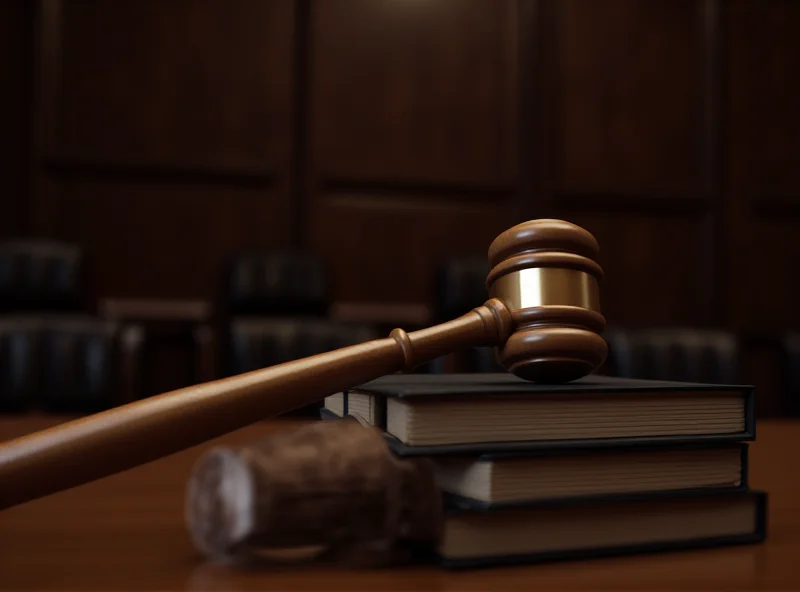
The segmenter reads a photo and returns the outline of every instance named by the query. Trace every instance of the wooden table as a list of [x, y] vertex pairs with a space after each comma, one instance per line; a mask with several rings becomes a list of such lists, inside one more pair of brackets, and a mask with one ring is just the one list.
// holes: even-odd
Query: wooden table
[[[161, 590], [367, 590], [471, 590], [475, 591], [516, 590], [532, 591], [589, 589], [630, 590], [800, 590], [800, 423], [763, 421], [758, 424], [758, 441], [752, 447], [751, 485], [771, 492], [768, 541], [763, 545], [506, 568], [453, 572], [426, 567], [385, 570], [365, 570], [289, 568], [248, 571], [206, 564], [190, 545], [183, 523], [183, 497], [185, 481], [194, 460], [211, 444], [248, 441], [295, 419], [256, 425], [214, 442], [103, 480], [0, 512], [0, 590], [101, 590], [108, 591]], [[53, 424], [54, 419], [0, 419], [0, 441]]]

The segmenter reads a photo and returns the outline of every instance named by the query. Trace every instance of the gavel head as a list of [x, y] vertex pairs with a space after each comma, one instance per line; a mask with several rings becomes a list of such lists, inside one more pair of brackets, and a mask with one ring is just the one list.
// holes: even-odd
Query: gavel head
[[514, 329], [508, 340], [497, 349], [497, 358], [502, 365], [521, 378], [542, 383], [564, 383], [583, 377], [600, 367], [607, 357], [607, 345], [601, 334], [605, 327], [605, 320], [600, 311], [599, 287], [604, 273], [596, 260], [599, 254], [599, 246], [594, 236], [581, 227], [561, 220], [539, 219], [520, 224], [502, 233], [490, 245], [488, 257], [491, 270], [487, 278], [487, 287], [491, 298], [499, 299], [511, 313]]

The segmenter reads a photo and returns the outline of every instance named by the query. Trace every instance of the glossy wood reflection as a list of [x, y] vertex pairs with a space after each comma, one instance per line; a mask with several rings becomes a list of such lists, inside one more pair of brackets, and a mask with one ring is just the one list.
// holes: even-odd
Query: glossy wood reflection
[[[800, 552], [800, 479], [793, 462], [800, 452], [800, 423], [761, 422], [751, 458], [751, 485], [771, 492], [768, 540], [765, 545], [462, 572], [417, 567], [391, 570], [299, 569], [288, 567], [245, 571], [226, 566], [205, 564], [190, 546], [183, 523], [183, 489], [193, 462], [205, 448], [219, 442], [244, 442], [295, 423], [289, 420], [260, 424], [208, 444], [117, 476], [0, 513], [0, 588], [11, 590], [229, 590], [476, 590], [570, 590], [590, 588], [608, 590], [698, 589], [716, 590], [796, 589], [800, 584], [800, 573], [796, 569], [796, 558]], [[47, 419], [21, 420], [0, 419], [0, 438], [4, 440], [55, 423]]]

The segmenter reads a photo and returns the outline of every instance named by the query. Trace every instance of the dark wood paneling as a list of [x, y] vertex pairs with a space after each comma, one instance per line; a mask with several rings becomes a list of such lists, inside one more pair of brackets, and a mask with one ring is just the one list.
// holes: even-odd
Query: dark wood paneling
[[272, 192], [248, 188], [193, 186], [166, 186], [143, 183], [116, 183], [108, 180], [64, 179], [55, 202], [57, 225], [55, 230], [58, 237], [83, 243], [89, 257], [97, 296], [153, 298], [215, 296], [224, 258], [236, 249], [266, 246], [281, 246], [289, 241], [288, 213], [285, 200], [274, 199]]
[[800, 288], [796, 281], [796, 270], [800, 268], [800, 247], [797, 242], [800, 231], [800, 219], [794, 216], [760, 217], [752, 215], [739, 220], [734, 231], [739, 233], [732, 246], [733, 254], [730, 259], [731, 268], [727, 296], [730, 300], [731, 312], [730, 326], [749, 329], [800, 330]]
[[318, 1], [311, 4], [312, 72], [310, 83], [310, 201], [308, 245], [326, 255], [332, 266], [336, 300], [427, 302], [431, 300], [434, 265], [447, 257], [474, 254], [484, 255], [493, 237], [513, 222], [517, 161], [517, 3], [512, 1], [450, 0], [426, 3], [385, 0], [350, 0], [334, 3]]
[[607, 201], [619, 195], [633, 194], [643, 199], [683, 196], [701, 192], [701, 134], [703, 61], [701, 51], [699, 2], [692, 0], [605, 0], [563, 0], [548, 9], [554, 11], [554, 44], [548, 51], [556, 64], [553, 71], [555, 100], [552, 110], [553, 153], [550, 183], [554, 192], [570, 194], [601, 194], [597, 200]]
[[633, 0], [568, 0], [543, 5], [540, 25], [546, 40], [539, 75], [544, 99], [538, 102], [545, 111], [539, 116], [547, 139], [542, 189], [555, 215], [585, 226], [597, 237], [603, 253], [602, 262], [607, 275], [603, 292], [604, 310], [610, 324], [625, 326], [672, 325], [704, 325], [713, 323], [713, 237], [709, 235], [717, 190], [714, 133], [716, 86], [705, 83], [716, 67], [716, 38], [709, 38], [716, 16], [709, 3], [698, 0], [658, 0], [644, 3]]
[[[559, 216], [583, 225], [599, 238], [606, 277], [603, 301], [609, 323], [627, 325], [709, 325], [761, 329], [800, 328], [800, 297], [790, 274], [800, 263], [795, 237], [800, 233], [800, 50], [800, 3], [793, 0], [440, 0], [433, 2], [390, 0], [198, 0], [40, 1], [36, 71], [25, 73], [26, 2], [11, 0], [0, 8], [2, 94], [0, 116], [6, 124], [0, 143], [0, 236], [16, 233], [26, 218], [25, 190], [26, 78], [36, 79], [38, 89], [31, 140], [32, 181], [31, 231], [82, 242], [89, 254], [97, 297], [213, 297], [223, 257], [241, 247], [303, 245], [318, 251], [331, 263], [336, 300], [423, 304], [431, 300], [434, 263], [447, 257], [484, 253], [496, 234], [527, 217]], [[766, 377], [771, 354], [762, 352], [745, 362]], [[783, 409], [777, 398], [762, 408]]]
[[431, 302], [433, 298], [433, 276], [435, 264], [449, 257], [467, 255], [485, 256], [488, 246], [495, 236], [513, 224], [507, 209], [478, 201], [471, 204], [431, 195], [408, 195], [390, 198], [383, 196], [350, 195], [343, 193], [318, 201], [310, 215], [309, 228], [310, 245], [327, 258], [333, 269], [333, 291], [337, 300], [386, 302]]
[[729, 2], [729, 85], [730, 132], [729, 136], [731, 189], [746, 192], [751, 200], [757, 202], [788, 198], [800, 202], [800, 98], [800, 39], [797, 34], [800, 23], [800, 3], [789, 0], [766, 0], [756, 3], [745, 0]]
[[447, 183], [457, 185], [507, 186], [513, 183], [516, 169], [517, 2], [508, 0], [439, 0], [435, 2], [399, 2], [395, 0], [318, 0], [312, 3], [310, 31], [313, 39], [311, 98], [312, 162], [318, 178]]
[[731, 324], [751, 328], [800, 329], [800, 288], [792, 274], [800, 265], [800, 246], [797, 241], [800, 230], [800, 104], [800, 39], [800, 3], [780, 0], [766, 0], [758, 3], [743, 1], [729, 2], [726, 35], [728, 40], [726, 121], [726, 182], [729, 193], [726, 208], [730, 238], [728, 249], [730, 267], [728, 289], [731, 305]]
[[295, 120], [294, 71], [295, 1], [236, 0], [229, 2], [175, 0], [54, 2], [41, 2], [37, 70], [39, 108], [35, 139], [35, 174], [34, 232], [78, 242], [86, 249], [95, 297], [188, 297], [215, 298], [223, 259], [240, 247], [288, 246], [292, 238], [292, 164]]
[[701, 218], [681, 215], [649, 215], [645, 213], [628, 213], [611, 216], [600, 214], [573, 214], [569, 219], [593, 233], [601, 246], [601, 264], [605, 273], [602, 297], [603, 310], [609, 325], [628, 326], [645, 326], [674, 325], [701, 326], [705, 324], [702, 295], [705, 285], [698, 253], [703, 244], [704, 226]]
[[27, 182], [27, 159], [29, 110], [28, 105], [28, 83], [30, 70], [31, 12], [26, 0], [7, 0], [0, 3], [0, 90], [0, 156], [0, 238], [21, 236], [25, 231], [26, 224]]
[[294, 3], [290, 0], [235, 0], [221, 4], [212, 0], [129, 0], [110, 2], [90, 0], [81, 2], [63, 2], [60, 21], [62, 86], [52, 145], [56, 153], [47, 157], [87, 162], [150, 164], [243, 171], [288, 170], [291, 151], [291, 87], [293, 60]]

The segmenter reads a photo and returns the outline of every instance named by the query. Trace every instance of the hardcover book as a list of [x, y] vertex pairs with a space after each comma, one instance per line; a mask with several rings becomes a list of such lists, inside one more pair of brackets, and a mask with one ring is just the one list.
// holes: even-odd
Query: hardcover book
[[446, 493], [493, 505], [566, 498], [591, 497], [657, 491], [676, 491], [706, 488], [747, 488], [748, 444], [707, 443], [696, 445], [666, 446], [631, 446], [614, 449], [562, 449], [551, 452], [540, 450], [524, 453], [498, 453], [473, 456], [431, 456], [439, 488]]
[[594, 375], [563, 385], [539, 385], [505, 374], [390, 375], [327, 398], [321, 416], [332, 419], [355, 415], [383, 431], [390, 447], [398, 456], [426, 456], [434, 465], [434, 472], [446, 504], [444, 535], [431, 558], [447, 567], [472, 567], [653, 552], [759, 542], [765, 539], [767, 494], [748, 489], [748, 441], [755, 438], [754, 387], [746, 385], [723, 385], [626, 379]]
[[680, 444], [717, 441], [739, 442], [755, 439], [754, 387], [746, 385], [722, 385], [628, 379], [594, 375], [563, 385], [541, 385], [522, 380], [509, 373], [486, 374], [390, 375], [326, 398], [321, 414], [327, 418], [355, 414], [385, 431], [395, 452], [401, 455], [471, 454], [579, 447], [614, 447], [622, 445], [663, 443]]
[[599, 498], [592, 501], [563, 500], [547, 503], [494, 507], [464, 499], [450, 500], [441, 541], [432, 557], [446, 567], [457, 568], [587, 558], [650, 552], [659, 552], [761, 542], [766, 538], [767, 495], [761, 491], [739, 490], [718, 491], [709, 489], [678, 494], [653, 494]]

